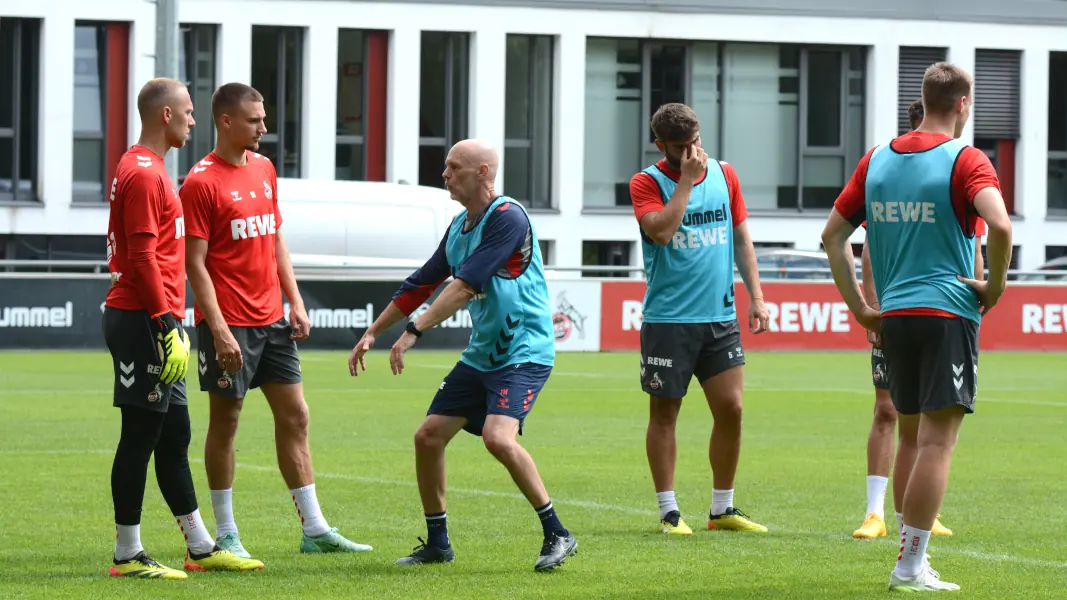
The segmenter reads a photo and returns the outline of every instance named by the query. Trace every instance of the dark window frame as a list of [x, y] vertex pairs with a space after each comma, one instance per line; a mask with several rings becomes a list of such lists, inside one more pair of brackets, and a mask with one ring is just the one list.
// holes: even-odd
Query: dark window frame
[[[257, 89], [263, 96], [272, 98], [275, 109], [274, 120], [276, 127], [264, 134], [260, 142], [261, 146], [267, 144], [273, 145], [277, 149], [273, 161], [275, 169], [279, 178], [303, 178], [305, 151], [303, 144], [303, 116], [306, 100], [303, 96], [304, 68], [306, 28], [299, 26], [281, 26], [253, 25], [253, 41], [257, 29], [274, 34], [276, 42], [276, 53], [274, 65], [277, 86], [272, 90]], [[296, 108], [290, 107], [286, 95], [287, 88], [290, 83], [287, 42], [292, 42], [295, 48]], [[291, 136], [286, 131], [286, 121], [291, 111], [296, 111], [295, 126]], [[298, 159], [291, 166], [286, 160], [287, 153]], [[256, 72], [253, 66], [253, 77]]]
[[[39, 106], [40, 98], [40, 47], [42, 19], [8, 18], [0, 19], [0, 24], [12, 27], [11, 38], [14, 53], [10, 56], [12, 77], [9, 88], [2, 93], [11, 93], [11, 127], [0, 128], [0, 139], [11, 140], [11, 189], [7, 191], [0, 190], [0, 202], [22, 203], [27, 202], [39, 202], [36, 185], [39, 178], [37, 154], [40, 142]], [[29, 144], [28, 157], [28, 169], [22, 160], [23, 143]], [[27, 180], [20, 175], [23, 170], [28, 173], [29, 189], [23, 190], [22, 182]]]
[[[508, 162], [507, 149], [527, 149], [525, 170], [530, 198], [515, 198], [530, 210], [553, 210], [556, 206], [554, 190], [553, 163], [555, 153], [553, 148], [554, 138], [553, 131], [556, 115], [554, 97], [556, 90], [555, 76], [558, 45], [556, 35], [508, 34], [508, 38], [527, 38], [527, 87], [530, 97], [526, 118], [528, 125], [527, 138], [507, 137], [506, 126], [504, 144], [505, 168]], [[547, 41], [549, 45], [548, 59], [549, 65], [547, 96], [551, 99], [546, 107], [537, 101], [541, 93], [534, 91], [537, 86], [538, 53], [534, 45], [539, 41]], [[539, 149], [546, 153], [544, 173], [537, 172], [538, 161], [535, 154]], [[544, 140], [538, 139], [538, 131], [543, 129], [546, 134]], [[505, 115], [513, 104], [505, 100]], [[505, 187], [510, 184], [505, 180]]]

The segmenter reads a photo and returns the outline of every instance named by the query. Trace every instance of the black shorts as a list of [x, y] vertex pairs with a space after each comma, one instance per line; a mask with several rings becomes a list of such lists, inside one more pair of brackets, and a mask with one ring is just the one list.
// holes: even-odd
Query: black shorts
[[426, 415], [436, 414], [446, 416], [463, 417], [468, 420], [463, 429], [475, 435], [481, 435], [487, 415], [496, 414], [512, 417], [519, 421], [519, 435], [523, 430], [524, 420], [531, 410], [539, 394], [549, 377], [552, 367], [533, 363], [516, 364], [492, 371], [480, 371], [459, 361], [445, 378], [434, 397]]
[[197, 369], [199, 374], [200, 390], [231, 398], [244, 398], [250, 390], [267, 383], [295, 384], [301, 382], [301, 368], [296, 342], [289, 337], [293, 329], [284, 317], [273, 324], [257, 327], [231, 326], [230, 330], [240, 348], [243, 361], [242, 370], [233, 374], [227, 373], [219, 366], [215, 351], [215, 341], [210, 329], [204, 320], [197, 326], [198, 344]]
[[871, 353], [872, 382], [875, 388], [883, 390], [889, 390], [889, 381], [884, 352], [883, 348], [876, 346], [872, 346]]
[[881, 320], [881, 337], [890, 377], [890, 391], [894, 405], [900, 414], [912, 415], [959, 405], [968, 413], [973, 413], [977, 389], [978, 339], [978, 324], [968, 319], [931, 316], [889, 316]]
[[184, 379], [169, 385], [160, 382], [161, 364], [155, 339], [150, 328], [148, 312], [141, 310], [131, 311], [106, 306], [103, 315], [103, 331], [106, 344], [112, 357], [114, 376], [114, 391], [113, 406], [134, 406], [160, 412], [166, 412], [170, 404], [181, 405], [188, 403]]
[[738, 321], [733, 321], [713, 323], [643, 323], [640, 332], [641, 356], [641, 386], [643, 391], [655, 397], [672, 398], [681, 398], [685, 396], [694, 374], [700, 383], [731, 368], [745, 364]]

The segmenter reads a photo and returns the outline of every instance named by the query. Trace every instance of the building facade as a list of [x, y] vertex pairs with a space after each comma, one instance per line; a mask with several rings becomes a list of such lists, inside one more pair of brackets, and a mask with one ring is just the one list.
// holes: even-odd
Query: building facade
[[[639, 235], [627, 192], [629, 177], [658, 158], [648, 125], [650, 114], [663, 102], [684, 101], [701, 116], [703, 144], [709, 153], [736, 166], [751, 215], [749, 227], [758, 245], [818, 250], [826, 213], [864, 151], [906, 130], [906, 108], [918, 95], [922, 73], [931, 62], [948, 59], [969, 69], [976, 77], [975, 106], [963, 139], [988, 153], [998, 170], [1015, 227], [1015, 267], [1030, 269], [1067, 252], [1067, 2], [1057, 0], [902, 2], [823, 0], [799, 10], [783, 0], [682, 0], [667, 8], [640, 0], [586, 1], [357, 2], [330, 0], [179, 0], [181, 71], [197, 108], [198, 126], [178, 161], [181, 174], [213, 146], [209, 96], [219, 83], [248, 82], [264, 93], [269, 133], [261, 149], [274, 160], [281, 178], [379, 180], [440, 186], [445, 151], [464, 137], [481, 137], [503, 149], [498, 188], [525, 203], [533, 213], [551, 265], [640, 265]], [[116, 159], [139, 135], [135, 93], [155, 73], [155, 5], [139, 0], [6, 0], [0, 8], [0, 81], [12, 82], [0, 91], [0, 258], [59, 258], [103, 254], [107, 215], [106, 193]]]

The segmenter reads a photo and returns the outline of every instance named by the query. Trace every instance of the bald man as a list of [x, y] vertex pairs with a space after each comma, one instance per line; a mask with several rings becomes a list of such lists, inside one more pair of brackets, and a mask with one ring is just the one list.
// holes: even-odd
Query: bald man
[[544, 541], [534, 569], [538, 571], [553, 570], [577, 551], [577, 539], [561, 524], [531, 456], [517, 441], [526, 419], [553, 368], [555, 351], [550, 304], [537, 235], [527, 213], [518, 202], [493, 190], [499, 160], [496, 150], [480, 140], [466, 140], [456, 144], [447, 155], [443, 177], [452, 198], [463, 205], [432, 257], [403, 283], [388, 306], [354, 347], [349, 362], [351, 376], [365, 370], [364, 355], [373, 347], [376, 337], [419, 308], [450, 275], [453, 279], [423, 314], [408, 322], [405, 331], [390, 351], [390, 365], [395, 376], [404, 372], [404, 354], [428, 331], [467, 305], [474, 324], [469, 346], [440, 386], [415, 437], [417, 478], [428, 531], [428, 540], [396, 563], [402, 565], [453, 562], [454, 554], [447, 532], [445, 502], [445, 447], [461, 429], [482, 438], [487, 450], [506, 468], [535, 511], [543, 527]]
[[185, 232], [182, 204], [163, 163], [169, 149], [184, 147], [194, 123], [192, 102], [185, 86], [174, 79], [153, 79], [143, 86], [136, 101], [142, 127], [139, 139], [120, 159], [111, 188], [107, 255], [112, 284], [106, 297], [103, 319], [105, 341], [114, 362], [114, 406], [121, 410], [121, 428], [111, 476], [116, 532], [114, 556], [108, 573], [113, 576], [155, 579], [188, 579], [185, 572], [162, 565], [149, 557], [142, 546], [139, 529], [148, 463], [154, 454], [157, 483], [187, 542], [185, 570], [200, 571], [220, 570], [239, 571], [263, 568], [261, 562], [241, 559], [217, 547], [206, 528], [199, 511], [187, 455], [191, 434], [185, 383], [190, 343], [182, 324], [185, 316]]

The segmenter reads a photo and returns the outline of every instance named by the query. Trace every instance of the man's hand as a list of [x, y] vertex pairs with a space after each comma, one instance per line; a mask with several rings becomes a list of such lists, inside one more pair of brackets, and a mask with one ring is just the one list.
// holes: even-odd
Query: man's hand
[[161, 369], [159, 379], [161, 383], [168, 385], [172, 384], [184, 378], [186, 373], [190, 351], [190, 343], [188, 337], [183, 328], [171, 313], [166, 313], [151, 320], [151, 326], [156, 339], [157, 350], [161, 363]]
[[[870, 332], [875, 333], [880, 332], [880, 312], [864, 304], [859, 313], [854, 315], [858, 322]], [[870, 341], [870, 334], [867, 339]]]
[[703, 175], [709, 158], [703, 148], [694, 144], [689, 146], [683, 154], [681, 162], [681, 176], [694, 184]]
[[404, 366], [403, 357], [406, 352], [414, 346], [417, 338], [409, 332], [405, 331], [391, 349], [390, 358], [390, 362], [393, 374], [398, 375], [402, 373]]
[[1000, 283], [995, 283], [991, 280], [978, 280], [957, 275], [958, 279], [975, 290], [978, 296], [980, 306], [982, 309], [982, 316], [986, 315], [997, 303], [1005, 290], [1005, 285]]
[[216, 358], [221, 369], [231, 374], [239, 372], [243, 366], [243, 359], [239, 345], [228, 327], [224, 327], [217, 331], [212, 332], [215, 344]]
[[765, 306], [762, 298], [753, 298], [750, 303], [749, 312], [749, 325], [750, 331], [754, 334], [759, 334], [769, 329], [769, 314]]
[[303, 340], [309, 338], [311, 324], [305, 308], [302, 304], [290, 304], [290, 310], [289, 319], [292, 331], [290, 338], [294, 340]]
[[867, 340], [872, 346], [876, 347], [880, 347], [881, 343], [880, 335], [876, 332], [871, 330], [867, 330]]
[[[359, 370], [366, 371], [364, 360], [365, 354], [374, 346], [376, 339], [374, 335], [368, 330], [354, 347], [350, 355], [349, 362], [350, 376], [358, 376]], [[360, 368], [357, 370], [357, 363]]]

